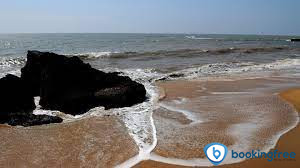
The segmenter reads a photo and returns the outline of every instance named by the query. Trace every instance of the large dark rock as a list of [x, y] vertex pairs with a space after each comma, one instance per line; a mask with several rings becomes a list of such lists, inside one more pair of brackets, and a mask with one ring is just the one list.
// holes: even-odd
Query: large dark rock
[[82, 61], [77, 57], [68, 57], [47, 52], [32, 51], [28, 51], [27, 62], [24, 68], [21, 69], [22, 73], [21, 77], [30, 87], [33, 96], [41, 95], [40, 104], [44, 109], [57, 110], [71, 114], [81, 114], [96, 106], [103, 106], [107, 109], [112, 108], [130, 106], [145, 100], [146, 91], [143, 85], [131, 80], [128, 76], [119, 76], [118, 73], [106, 73], [95, 69]]
[[13, 75], [8, 74], [4, 78], [0, 79], [0, 104], [1, 102], [0, 109], [0, 124], [19, 125], [26, 126], [46, 124], [53, 123], [62, 122], [62, 119], [58, 117], [47, 116], [41, 115], [37, 115], [31, 114], [35, 108], [34, 98], [33, 97], [25, 82], [18, 77]]

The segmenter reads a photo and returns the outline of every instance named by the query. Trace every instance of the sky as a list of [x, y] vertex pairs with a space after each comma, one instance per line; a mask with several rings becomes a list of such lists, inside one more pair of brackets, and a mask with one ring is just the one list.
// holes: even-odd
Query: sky
[[300, 0], [0, 0], [0, 33], [189, 33], [212, 34], [262, 34], [285, 35], [300, 35]]

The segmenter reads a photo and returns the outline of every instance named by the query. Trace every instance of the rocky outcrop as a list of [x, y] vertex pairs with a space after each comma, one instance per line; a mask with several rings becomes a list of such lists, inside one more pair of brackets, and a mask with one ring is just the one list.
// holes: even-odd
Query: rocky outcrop
[[146, 98], [146, 91], [143, 85], [132, 80], [126, 76], [120, 76], [119, 73], [106, 73], [93, 68], [89, 64], [85, 63], [77, 57], [68, 57], [48, 52], [28, 51], [27, 60], [26, 64], [21, 70], [21, 78], [13, 75], [8, 75], [0, 80], [0, 100], [1, 104], [0, 109], [0, 124], [6, 123], [12, 125], [19, 125], [28, 126], [53, 123], [59, 123], [63, 121], [60, 117], [41, 115], [34, 115], [33, 110], [35, 109], [34, 96], [40, 96], [40, 104], [43, 109], [56, 110], [75, 115], [84, 113], [90, 109], [97, 106], [103, 106], [107, 109], [112, 108], [132, 106], [137, 103], [143, 102]]
[[45, 109], [56, 110], [75, 115], [84, 113], [91, 108], [98, 106], [103, 106], [107, 109], [111, 108], [131, 106], [137, 103], [139, 103], [145, 100], [146, 91], [143, 85], [131, 80], [128, 76], [121, 76], [117, 73], [107, 73], [94, 69], [90, 65], [85, 63], [77, 57], [68, 57], [48, 52], [28, 51], [27, 60], [28, 60], [24, 68], [21, 69], [22, 73], [21, 77], [30, 88], [32, 95], [40, 95], [40, 105]]
[[0, 100], [1, 104], [0, 109], [0, 124], [19, 125], [27, 126], [53, 123], [62, 122], [62, 120], [58, 117], [47, 116], [41, 115], [37, 115], [31, 114], [35, 108], [34, 99], [30, 91], [27, 89], [28, 87], [25, 82], [18, 77], [13, 75], [8, 74], [4, 78], [0, 79]]

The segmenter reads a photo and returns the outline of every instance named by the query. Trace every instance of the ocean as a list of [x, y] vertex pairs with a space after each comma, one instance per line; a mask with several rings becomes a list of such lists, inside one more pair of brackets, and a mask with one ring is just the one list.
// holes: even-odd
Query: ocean
[[[123, 69], [133, 68], [148, 69], [152, 69], [159, 72], [169, 72], [194, 67], [200, 67], [204, 65], [214, 64], [238, 66], [243, 66], [244, 63], [261, 64], [272, 63], [281, 60], [286, 60], [290, 59], [296, 61], [300, 55], [300, 43], [295, 43], [288, 41], [292, 36], [272, 36], [250, 35], [208, 35], [186, 34], [0, 34], [0, 61], [1, 69], [0, 73], [4, 73], [13, 70], [23, 64], [25, 59], [27, 50], [35, 50], [55, 52], [55, 53], [80, 56], [89, 61], [98, 68], [104, 68], [111, 67]], [[212, 70], [214, 71], [223, 70], [222, 67]]]
[[[70, 56], [78, 56], [85, 62], [90, 63], [93, 67], [106, 72], [117, 71], [144, 85], [147, 91], [148, 101], [129, 107], [106, 110], [100, 107], [92, 109], [85, 114], [76, 116], [67, 115], [62, 112], [43, 110], [39, 105], [33, 114], [58, 115], [64, 119], [64, 123], [57, 126], [64, 128], [69, 125], [80, 125], [82, 121], [87, 128], [92, 127], [93, 123], [89, 123], [89, 117], [101, 117], [109, 115], [115, 116], [118, 120], [113, 122], [122, 121], [138, 149], [138, 153], [132, 157], [121, 160], [116, 160], [108, 166], [130, 167], [149, 159], [165, 163], [175, 163], [179, 165], [194, 166], [210, 166], [202, 152], [195, 153], [195, 151], [201, 151], [207, 142], [218, 141], [227, 145], [231, 149], [246, 151], [252, 147], [259, 147], [266, 152], [274, 146], [281, 135], [297, 125], [299, 119], [294, 110], [275, 95], [283, 89], [299, 86], [300, 82], [300, 42], [290, 42], [291, 36], [234, 35], [177, 34], [94, 34], [0, 34], [0, 78], [9, 73], [20, 76], [20, 69], [25, 64], [27, 50], [47, 51]], [[96, 130], [89, 130], [92, 132], [86, 132], [88, 139], [79, 138], [80, 142], [88, 143], [94, 138], [99, 138]], [[51, 126], [40, 127], [50, 132], [48, 136], [54, 139], [57, 129], [53, 131]], [[20, 133], [26, 140], [27, 135], [36, 134], [34, 127], [31, 132]], [[69, 136], [64, 137], [61, 133], [62, 142], [69, 141]], [[118, 152], [112, 153], [108, 152], [111, 157], [117, 158]], [[225, 163], [239, 162], [240, 160], [225, 160]], [[85, 150], [89, 152], [90, 146], [86, 145]], [[106, 122], [111, 124], [110, 118], [106, 118]], [[100, 165], [107, 166], [104, 160]], [[103, 153], [100, 149], [94, 153]], [[37, 106], [39, 98], [35, 97]], [[32, 154], [33, 159], [39, 156]], [[53, 152], [53, 157], [59, 157]], [[93, 163], [99, 163], [96, 158]], [[85, 155], [80, 153], [82, 159]], [[164, 88], [164, 94], [160, 91]], [[63, 145], [58, 149], [64, 149]], [[66, 162], [71, 158], [65, 158]], [[35, 141], [42, 143], [39, 139]], [[196, 160], [190, 162], [191, 158]], [[98, 121], [93, 121], [100, 125]]]

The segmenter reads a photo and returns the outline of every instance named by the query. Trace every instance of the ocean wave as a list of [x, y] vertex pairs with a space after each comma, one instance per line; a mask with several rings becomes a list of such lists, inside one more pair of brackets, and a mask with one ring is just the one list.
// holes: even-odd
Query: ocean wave
[[4, 57], [0, 58], [0, 79], [8, 74], [12, 74], [18, 76], [22, 75], [21, 74], [20, 70], [20, 66], [25, 64], [26, 60], [25, 58], [2, 58]]
[[189, 39], [202, 40], [211, 40], [216, 38], [201, 37], [193, 36], [192, 36], [184, 36]]
[[0, 73], [0, 78], [2, 78], [6, 76], [7, 74], [11, 74], [19, 77], [21, 76], [21, 71], [19, 69], [15, 70], [5, 70], [5, 72], [1, 72], [4, 70], [0, 69], [1, 70]]
[[17, 65], [21, 65], [25, 64], [26, 60], [27, 59], [22, 57], [14, 58], [4, 58], [6, 57], [0, 59], [0, 66], [6, 66]]
[[300, 59], [294, 58], [286, 58], [288, 59], [283, 59], [268, 63], [244, 62], [226, 62], [210, 64], [206, 64], [201, 66], [196, 67], [188, 68], [181, 70], [168, 73], [163, 73], [158, 71], [154, 69], [127, 69], [109, 68], [101, 69], [102, 71], [109, 72], [119, 72], [124, 75], [128, 76], [132, 79], [138, 82], [143, 83], [152, 83], [156, 81], [163, 80], [189, 79], [199, 79], [205, 77], [221, 77], [224, 75], [234, 76], [240, 74], [245, 75], [253, 72], [257, 75], [270, 72], [279, 71], [300, 71]]
[[289, 59], [278, 60], [270, 63], [266, 63], [260, 64], [252, 62], [233, 62], [223, 63], [207, 64], [199, 67], [195, 67], [186, 69], [171, 73], [164, 77], [159, 80], [162, 80], [169, 79], [169, 80], [182, 78], [195, 79], [203, 77], [215, 76], [228, 75], [232, 75], [244, 73], [252, 73], [252, 72], [256, 73], [262, 72], [260, 73], [265, 73], [270, 72], [276, 70], [282, 71], [285, 70], [300, 70], [299, 67], [300, 63], [300, 59], [293, 59], [287, 58]]
[[300, 49], [291, 48], [284, 46], [280, 47], [267, 47], [239, 48], [229, 47], [231, 48], [209, 49], [190, 49], [168, 50], [151, 51], [147, 52], [94, 52], [78, 54], [73, 54], [73, 55], [81, 57], [83, 59], [94, 59], [101, 58], [120, 59], [124, 59], [138, 57], [145, 57], [149, 58], [166, 57], [194, 57], [204, 55], [222, 55], [234, 53], [246, 54], [263, 53], [268, 53], [284, 51], [298, 50]]
[[114, 52], [104, 51], [102, 52], [90, 52], [82, 53], [68, 54], [66, 55], [73, 56], [77, 56], [83, 59], [91, 59], [102, 58], [106, 58], [110, 56], [111, 54], [116, 53], [118, 52]]

